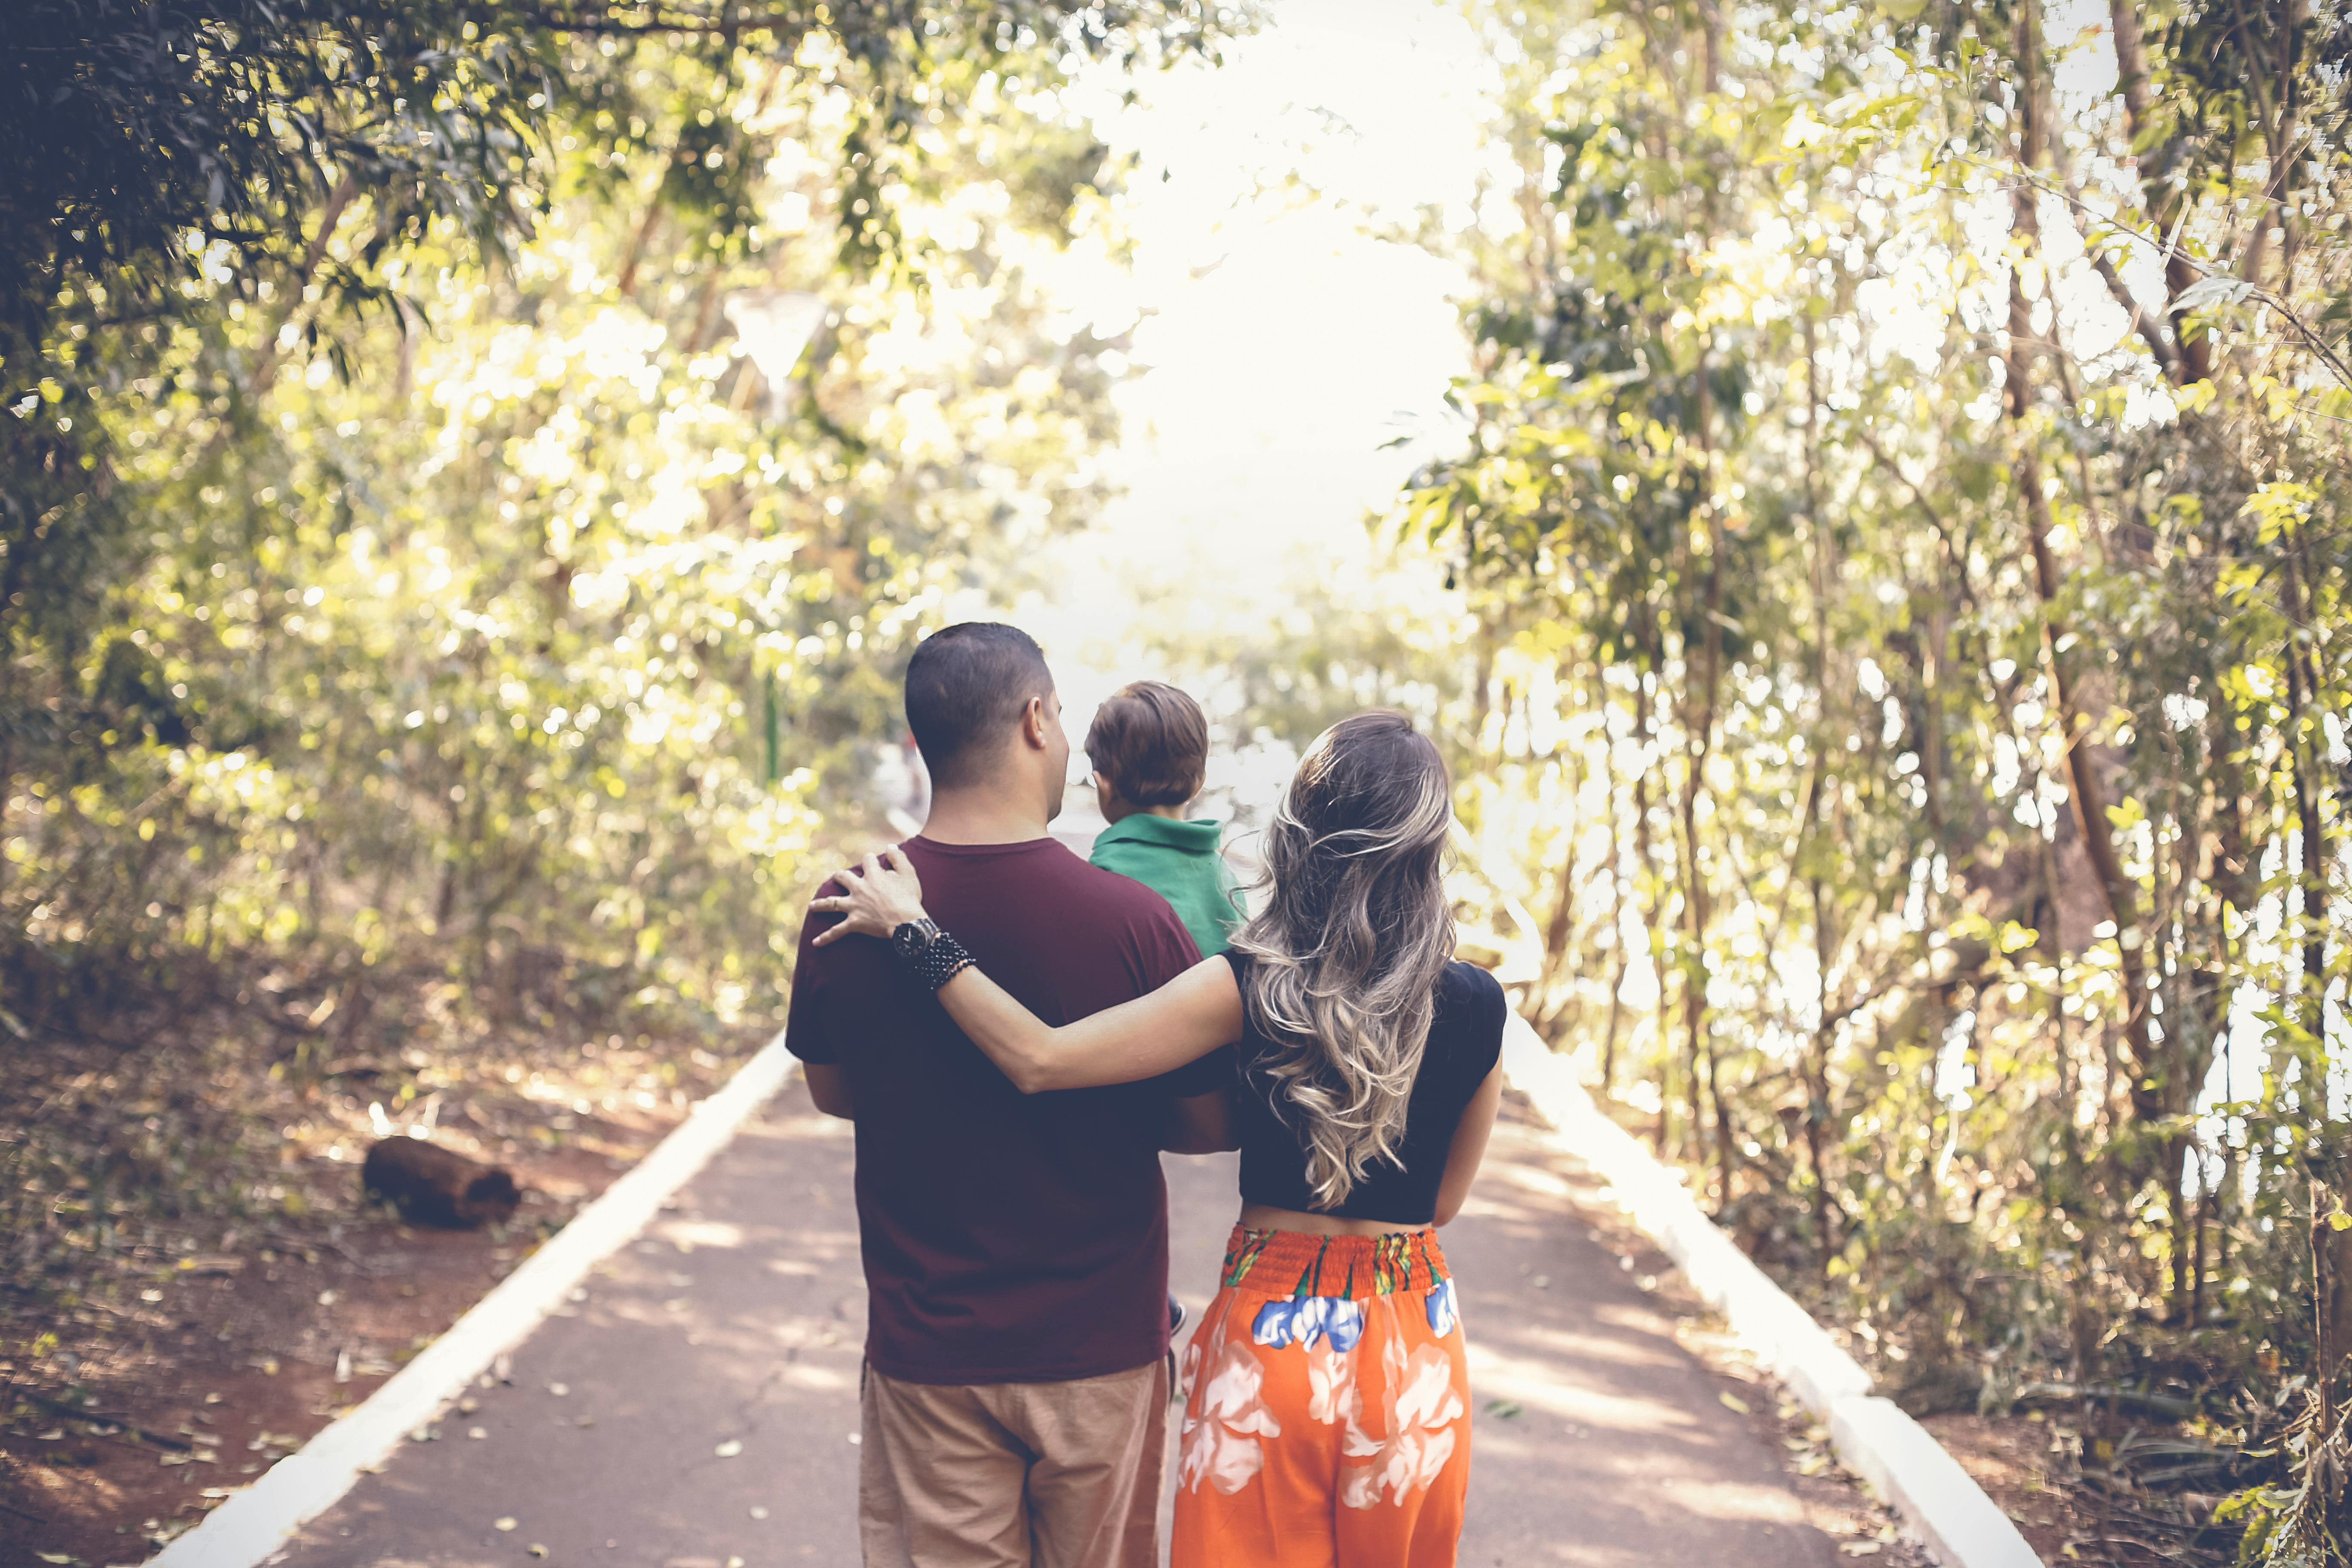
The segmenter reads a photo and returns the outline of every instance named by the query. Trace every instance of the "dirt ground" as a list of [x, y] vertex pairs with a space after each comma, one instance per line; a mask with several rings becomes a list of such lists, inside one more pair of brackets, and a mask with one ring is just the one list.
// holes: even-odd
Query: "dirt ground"
[[[238, 1013], [207, 1020], [216, 1037], [132, 1052], [98, 1041], [23, 1047], [0, 1079], [0, 1184], [8, 1193], [0, 1274], [0, 1568], [36, 1563], [81, 1568], [142, 1563], [228, 1494], [373, 1391], [668, 1131], [768, 1035], [764, 1026], [598, 1039], [543, 1027], [496, 1045], [459, 1026], [309, 1078], [229, 1042]], [[374, 1137], [417, 1135], [511, 1172], [526, 1193], [511, 1221], [471, 1232], [415, 1226], [362, 1192], [360, 1161]], [[192, 1055], [206, 1066], [194, 1097], [184, 1090]]]
[[2153, 1490], [2133, 1479], [2133, 1453], [2211, 1452], [2178, 1425], [2079, 1407], [2021, 1411], [1996, 1416], [1964, 1414], [1931, 1415], [1921, 1420], [2014, 1521], [2045, 1563], [2105, 1564], [2113, 1568], [2150, 1568], [2157, 1564], [2230, 1564], [2238, 1562], [2239, 1528], [2211, 1522], [2220, 1496], [2190, 1490]]

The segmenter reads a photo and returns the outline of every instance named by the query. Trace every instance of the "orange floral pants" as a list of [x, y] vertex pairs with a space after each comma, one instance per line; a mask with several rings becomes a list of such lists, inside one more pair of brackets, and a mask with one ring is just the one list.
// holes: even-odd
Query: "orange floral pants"
[[1340, 1237], [1236, 1227], [1229, 1246], [1221, 1290], [1183, 1353], [1185, 1399], [1171, 1568], [1450, 1568], [1454, 1563], [1468, 1477], [1471, 1422], [1466, 1358], [1453, 1285], [1433, 1230]]

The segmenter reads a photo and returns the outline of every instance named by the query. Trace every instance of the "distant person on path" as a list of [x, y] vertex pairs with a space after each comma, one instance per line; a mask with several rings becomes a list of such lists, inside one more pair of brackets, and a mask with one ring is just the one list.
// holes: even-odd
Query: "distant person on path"
[[[921, 986], [909, 986], [880, 943], [822, 944], [815, 937], [831, 917], [812, 916], [803, 931], [785, 1035], [820, 1110], [855, 1121], [856, 1199], [869, 1302], [861, 1426], [860, 1529], [866, 1568], [1154, 1568], [1169, 1394], [1166, 1196], [1159, 1150], [1227, 1148], [1228, 1063], [1202, 1052], [1168, 1075], [1139, 1075], [1121, 1086], [1032, 1097], [1018, 1092]], [[924, 831], [894, 852], [1022, 1007], [1055, 1023], [1073, 1022], [1162, 986], [1200, 961], [1194, 943], [1165, 900], [1132, 881], [1089, 867], [1046, 833], [1062, 803], [1070, 753], [1053, 679], [1036, 643], [1014, 627], [976, 623], [946, 627], [919, 647], [906, 674], [906, 716], [934, 783]]]
[[1234, 879], [1222, 855], [1222, 824], [1211, 818], [1187, 818], [1183, 813], [1205, 784], [1208, 739], [1206, 719], [1195, 700], [1173, 685], [1145, 679], [1125, 687], [1100, 704], [1084, 742], [1107, 828], [1095, 839], [1089, 863], [1141, 882], [1166, 899], [1183, 921], [1203, 956], [1221, 954], [1243, 920], [1243, 906]]
[[1025, 1093], [1147, 1080], [1212, 1059], [1236, 1039], [1242, 1205], [1215, 1299], [1185, 1352], [1186, 1392], [1172, 1568], [1266, 1568], [1301, 1563], [1362, 1568], [1439, 1568], [1454, 1563], [1467, 1482], [1471, 1403], [1459, 1303], [1433, 1228], [1457, 1215], [1482, 1158], [1500, 1096], [1499, 1046], [1507, 1004], [1491, 974], [1453, 958], [1454, 931], [1439, 865], [1451, 816], [1449, 779], [1435, 748], [1401, 715], [1376, 711], [1349, 719], [1319, 737], [1303, 758], [1265, 838], [1269, 901], [1218, 956], [1147, 996], [1069, 1023], [1039, 1016], [1019, 996], [1020, 969], [961, 941], [917, 854], [887, 849], [837, 879], [846, 891], [816, 898], [813, 910], [844, 916], [817, 943], [894, 956], [907, 994], [929, 993]]

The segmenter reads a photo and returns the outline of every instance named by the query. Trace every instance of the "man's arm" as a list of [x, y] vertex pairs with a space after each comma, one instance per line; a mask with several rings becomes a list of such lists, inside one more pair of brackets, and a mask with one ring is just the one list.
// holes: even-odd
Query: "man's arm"
[[813, 958], [816, 933], [826, 922], [813, 914], [803, 921], [792, 982], [785, 1033], [786, 1048], [799, 1059], [812, 1101], [820, 1112], [846, 1121], [855, 1121], [853, 1098], [847, 1073], [827, 1022], [823, 988], [824, 960]]
[[837, 1064], [803, 1062], [803, 1070], [812, 1100], [822, 1113], [845, 1121], [855, 1121], [854, 1102], [845, 1068]]
[[1167, 1152], [1189, 1154], [1204, 1154], [1238, 1149], [1240, 1141], [1234, 1128], [1230, 1096], [1222, 1089], [1207, 1094], [1169, 1100], [1160, 1147]]

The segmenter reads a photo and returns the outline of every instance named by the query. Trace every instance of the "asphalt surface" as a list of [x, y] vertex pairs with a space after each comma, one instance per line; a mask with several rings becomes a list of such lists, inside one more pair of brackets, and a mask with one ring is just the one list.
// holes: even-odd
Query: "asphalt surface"
[[[495, 1378], [297, 1537], [280, 1559], [295, 1568], [530, 1568], [625, 1564], [632, 1568], [856, 1568], [857, 1377], [864, 1314], [846, 1125], [816, 1114], [797, 1084], [737, 1137], [647, 1234], [601, 1268], [577, 1301], [530, 1336]], [[1842, 1559], [1810, 1524], [1776, 1452], [1719, 1403], [1719, 1385], [1571, 1208], [1562, 1157], [1521, 1121], [1501, 1127], [1469, 1210], [1443, 1234], [1458, 1280], [1470, 1342], [1476, 1410], [1472, 1489], [1464, 1565], [1752, 1564], [1759, 1568], [1829, 1568]], [[1198, 1321], [1236, 1207], [1234, 1158], [1170, 1158], [1174, 1281]]]

